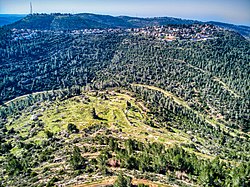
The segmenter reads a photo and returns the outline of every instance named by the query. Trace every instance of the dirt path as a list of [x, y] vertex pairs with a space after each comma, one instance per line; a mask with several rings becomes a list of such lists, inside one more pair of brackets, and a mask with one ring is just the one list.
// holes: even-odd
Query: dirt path
[[[233, 97], [241, 97], [240, 95], [233, 90], [229, 88], [229, 86], [224, 82], [220, 80], [221, 79], [215, 76], [213, 76], [213, 80], [217, 82], [221, 85], [222, 85], [222, 87], [233, 95], [235, 96]], [[169, 60], [176, 61], [180, 63], [183, 63], [192, 68], [201, 72], [205, 74], [209, 74], [212, 72], [207, 71], [195, 66], [188, 63], [182, 60], [177, 59], [169, 58]]]
[[154, 183], [151, 181], [144, 179], [133, 179], [132, 182], [133, 185], [143, 184], [148, 185], [151, 187], [160, 187], [158, 186], [163, 187], [172, 187], [172, 186], [165, 184], [158, 183]]
[[[110, 185], [114, 184], [117, 177], [112, 177], [105, 179], [101, 181], [97, 181], [92, 183], [83, 184], [75, 185], [71, 185], [71, 187], [100, 187], [108, 185]], [[151, 181], [144, 179], [137, 179], [133, 178], [132, 180], [132, 184], [134, 185], [143, 184], [149, 185], [151, 187], [159, 187], [157, 186], [166, 187], [173, 187], [170, 185], [159, 183], [155, 183]]]
[[[171, 98], [177, 103], [182, 106], [187, 108], [191, 110], [196, 114], [201, 117], [209, 124], [215, 127], [220, 126], [226, 132], [228, 132], [228, 130], [229, 129], [225, 128], [225, 125], [220, 123], [214, 118], [210, 119], [210, 116], [208, 116], [197, 111], [191, 108], [185, 101], [180, 98], [179, 98], [171, 93], [160, 88], [154, 86], [139, 84], [130, 84], [133, 86], [143, 87], [149, 89], [159, 91], [163, 93], [166, 97], [170, 97]], [[234, 129], [234, 131], [241, 134], [246, 134], [242, 132]], [[233, 132], [229, 132], [231, 136], [235, 136], [237, 135]]]
[[73, 185], [69, 185], [72, 187], [99, 187], [109, 185], [111, 185], [115, 182], [116, 178], [117, 177], [110, 177], [112, 178], [108, 178], [101, 181], [98, 181], [90, 183], [85, 184]]
[[20, 96], [6, 102], [3, 104], [7, 105], [12, 102], [22, 99], [29, 96], [30, 95], [34, 96], [37, 95], [44, 93], [48, 93], [46, 92], [51, 93], [52, 93], [52, 90], [48, 91], [44, 91], [36, 92], [33, 93]]
[[164, 90], [160, 88], [154, 86], [139, 84], [130, 84], [133, 86], [143, 87], [153, 90], [161, 92], [167, 97], [169, 97], [173, 99], [174, 101], [180, 105], [184, 106], [189, 109], [191, 109], [189, 105], [183, 100], [180, 98], [179, 98], [170, 92]]

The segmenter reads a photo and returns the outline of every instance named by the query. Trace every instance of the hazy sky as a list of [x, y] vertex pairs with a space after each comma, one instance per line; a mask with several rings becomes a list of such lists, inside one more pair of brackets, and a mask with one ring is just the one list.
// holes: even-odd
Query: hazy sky
[[168, 16], [201, 20], [204, 21], [212, 20], [240, 24], [250, 25], [250, 0], [4, 0], [0, 0], [0, 14], [25, 14], [29, 13], [29, 2], [31, 1], [33, 6], [33, 12], [42, 13], [60, 12], [67, 13], [78, 13], [87, 12], [114, 15], [125, 15], [143, 17], [147, 17]]

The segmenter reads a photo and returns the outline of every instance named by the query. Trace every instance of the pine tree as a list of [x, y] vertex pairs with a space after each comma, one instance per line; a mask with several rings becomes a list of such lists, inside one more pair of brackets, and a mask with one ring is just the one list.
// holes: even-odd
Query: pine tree
[[81, 155], [80, 149], [79, 148], [75, 146], [72, 154], [70, 157], [70, 160], [69, 161], [74, 170], [76, 170], [83, 169], [85, 166], [85, 160]]

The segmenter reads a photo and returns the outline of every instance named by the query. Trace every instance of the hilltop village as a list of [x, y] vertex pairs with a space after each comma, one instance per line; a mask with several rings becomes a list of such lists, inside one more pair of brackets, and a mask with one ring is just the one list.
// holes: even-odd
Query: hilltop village
[[169, 42], [177, 40], [183, 40], [200, 41], [205, 40], [212, 39], [216, 37], [216, 33], [223, 31], [223, 29], [213, 25], [206, 24], [200, 25], [202, 24], [197, 24], [193, 25], [189, 25], [157, 26], [141, 28], [121, 29], [113, 29], [109, 28], [107, 29], [92, 29], [70, 30], [43, 30], [21, 29], [12, 29], [12, 39], [16, 41], [21, 40], [36, 38], [39, 34], [44, 33], [56, 35], [66, 34], [75, 35], [97, 34], [116, 33], [129, 33], [135, 35], [143, 35], [149, 37], [153, 37], [156, 39], [167, 41]]
[[203, 40], [212, 39], [215, 37], [215, 33], [222, 31], [224, 29], [211, 25], [207, 24], [203, 25], [195, 24], [197, 25], [193, 25], [173, 26], [158, 26], [142, 28], [135, 29], [131, 29], [132, 32], [137, 35], [140, 34], [148, 36], [152, 36], [162, 40], [170, 41], [179, 40], [187, 40], [198, 41]]

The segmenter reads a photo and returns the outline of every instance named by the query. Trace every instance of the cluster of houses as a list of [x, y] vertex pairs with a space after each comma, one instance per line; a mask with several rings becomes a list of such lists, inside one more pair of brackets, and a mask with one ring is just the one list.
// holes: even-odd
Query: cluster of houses
[[16, 40], [30, 39], [38, 37], [40, 33], [51, 33], [54, 35], [68, 34], [73, 35], [96, 34], [117, 33], [125, 32], [130, 33], [136, 35], [142, 35], [154, 37], [158, 39], [167, 41], [182, 40], [191, 40], [195, 41], [206, 40], [215, 38], [214, 34], [222, 30], [221, 28], [212, 25], [206, 24], [202, 25], [198, 24], [197, 25], [163, 26], [157, 26], [141, 28], [125, 29], [92, 29], [72, 30], [68, 31], [64, 30], [59, 31], [57, 30], [42, 30], [20, 29], [12, 29], [12, 36], [13, 40], [18, 41]]
[[113, 29], [109, 28], [111, 29], [91, 29], [75, 30], [71, 31], [70, 30], [71, 34], [75, 35], [88, 34], [99, 34], [114, 33], [118, 33], [122, 32], [122, 29]]
[[14, 29], [16, 28], [12, 29], [12, 36], [13, 40], [18, 41], [18, 40], [29, 39], [36, 38], [39, 32], [40, 32], [39, 30], [23, 29]]
[[98, 34], [113, 33], [119, 33], [125, 31], [121, 29], [91, 29], [73, 30], [41, 30], [23, 29], [14, 29], [16, 28], [12, 29], [12, 36], [13, 40], [17, 41], [20, 40], [30, 39], [34, 38], [39, 37], [41, 33], [57, 35], [67, 34], [74, 35], [94, 34]]
[[204, 25], [197, 24], [195, 25], [166, 26], [158, 26], [148, 27], [144, 28], [130, 29], [131, 32], [134, 32], [135, 35], [143, 35], [155, 37], [161, 40], [169, 41], [180, 40], [189, 40], [198, 41], [202, 40], [213, 39], [214, 38], [214, 34], [222, 30], [222, 29], [213, 25], [205, 24]]

